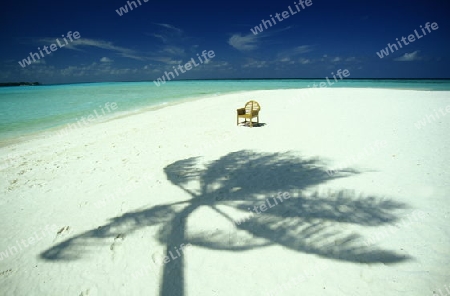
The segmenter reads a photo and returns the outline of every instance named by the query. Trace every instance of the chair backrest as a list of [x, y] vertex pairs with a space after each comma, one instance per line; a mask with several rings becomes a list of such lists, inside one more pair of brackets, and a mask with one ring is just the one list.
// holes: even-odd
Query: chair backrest
[[261, 108], [258, 102], [252, 100], [252, 101], [247, 102], [245, 106], [245, 110], [246, 114], [257, 115]]

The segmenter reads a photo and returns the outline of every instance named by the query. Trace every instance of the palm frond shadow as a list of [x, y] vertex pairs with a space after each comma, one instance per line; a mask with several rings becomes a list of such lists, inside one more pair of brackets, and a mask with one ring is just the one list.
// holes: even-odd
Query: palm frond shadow
[[[327, 174], [323, 164], [317, 159], [302, 159], [290, 153], [258, 153], [244, 150], [230, 153], [216, 160], [204, 164], [200, 158], [192, 158], [181, 160], [167, 166], [164, 170], [168, 180], [193, 198], [188, 200], [127, 213], [119, 217], [112, 218], [106, 225], [86, 232], [64, 241], [43, 252], [40, 257], [45, 260], [76, 260], [89, 251], [99, 251], [99, 246], [107, 244], [106, 239], [111, 238], [121, 233], [128, 235], [145, 227], [159, 227], [157, 239], [166, 246], [166, 254], [183, 243], [214, 250], [224, 250], [238, 252], [274, 245], [280, 245], [292, 250], [336, 260], [360, 263], [399, 263], [410, 259], [410, 257], [386, 250], [380, 250], [373, 246], [365, 246], [360, 235], [343, 231], [341, 226], [354, 225], [370, 227], [393, 223], [398, 219], [395, 212], [408, 207], [404, 204], [371, 196], [355, 198], [341, 194], [334, 198], [316, 195], [307, 197], [298, 194], [259, 215], [254, 215], [247, 221], [238, 225], [229, 214], [230, 210], [241, 215], [279, 192], [297, 193], [301, 191], [337, 178], [350, 177], [361, 172], [349, 169], [331, 176]], [[194, 211], [206, 205], [220, 216], [234, 225], [236, 233], [251, 237], [242, 245], [229, 241], [229, 232], [221, 229], [207, 235], [200, 235], [187, 232], [187, 222]], [[184, 296], [184, 258], [182, 257], [163, 265], [163, 272], [159, 295], [167, 295]]]

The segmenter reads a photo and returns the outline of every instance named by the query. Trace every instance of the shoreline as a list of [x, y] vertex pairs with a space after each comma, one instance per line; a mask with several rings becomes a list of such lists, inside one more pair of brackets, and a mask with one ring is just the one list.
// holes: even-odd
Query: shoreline
[[[189, 97], [180, 99], [176, 101], [172, 102], [161, 103], [157, 105], [147, 106], [142, 106], [137, 109], [131, 109], [126, 111], [122, 111], [114, 115], [109, 116], [103, 120], [94, 123], [80, 128], [86, 128], [95, 125], [148, 112], [151, 112], [169, 107], [205, 99], [211, 99], [227, 95], [236, 95], [264, 91], [279, 91], [306, 90], [311, 92], [315, 92], [315, 90], [323, 89], [348, 90], [355, 89], [378, 90], [407, 91], [421, 91], [428, 92], [433, 91], [440, 92], [444, 92], [448, 90], [417, 89], [402, 88], [354, 87], [349, 87], [329, 86], [331, 87], [315, 88], [311, 87], [286, 89], [287, 88], [275, 89], [267, 89], [235, 91], [217, 94], [206, 94], [202, 96]], [[31, 132], [14, 137], [2, 138], [0, 135], [0, 148], [29, 141], [34, 139], [45, 138], [51, 134], [56, 135], [63, 130], [70, 124], [74, 124], [76, 122], [71, 122], [37, 131]], [[307, 93], [305, 97], [309, 97]]]
[[[188, 97], [172, 102], [166, 102], [155, 105], [139, 107], [138, 109], [132, 109], [125, 111], [118, 112], [116, 115], [107, 116], [105, 119], [86, 126], [74, 129], [79, 129], [88, 128], [92, 126], [132, 116], [155, 111], [166, 108], [209, 98], [216, 98], [221, 96], [245, 93], [248, 92], [259, 91], [261, 90], [252, 90], [250, 91], [237, 91], [226, 93], [221, 93], [217, 95], [211, 94], [205, 94], [204, 96]], [[0, 138], [0, 148], [29, 141], [36, 139], [45, 138], [52, 135], [57, 136], [58, 133], [66, 128], [70, 124], [74, 124], [77, 122], [64, 123], [64, 124], [41, 130], [32, 132], [13, 138]]]

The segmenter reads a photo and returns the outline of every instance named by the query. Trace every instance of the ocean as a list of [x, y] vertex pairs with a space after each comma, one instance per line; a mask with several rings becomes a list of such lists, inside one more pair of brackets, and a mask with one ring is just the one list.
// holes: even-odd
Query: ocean
[[[227, 93], [256, 90], [292, 89], [307, 88], [314, 83], [327, 82], [324, 80], [312, 79], [270, 79], [268, 80], [205, 80], [171, 81], [158, 87], [152, 82], [121, 82], [54, 85], [7, 87], [0, 88], [0, 144], [20, 139], [35, 133], [66, 126], [94, 124], [98, 122], [116, 117], [139, 112], [146, 109], [159, 108], [169, 104], [173, 104], [204, 96], [219, 95]], [[450, 91], [450, 80], [357, 80], [345, 79], [330, 87], [347, 88], [378, 88], [444, 91]]]

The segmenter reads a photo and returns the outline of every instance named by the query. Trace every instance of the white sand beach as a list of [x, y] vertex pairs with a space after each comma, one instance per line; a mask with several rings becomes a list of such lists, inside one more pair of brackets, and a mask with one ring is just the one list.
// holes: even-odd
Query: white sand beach
[[[51, 132], [34, 139], [0, 148], [1, 175], [0, 184], [0, 295], [159, 295], [164, 296], [243, 295], [331, 295], [450, 295], [450, 138], [450, 91], [429, 91], [335, 88], [321, 89], [304, 97], [305, 90], [264, 90], [217, 96], [166, 107], [73, 130], [63, 137]], [[261, 103], [260, 127], [236, 126], [236, 110], [252, 99]], [[237, 225], [233, 222], [249, 215], [249, 210], [268, 201], [273, 205], [279, 193], [288, 193], [290, 197]], [[12, 152], [17, 157], [7, 159]]]

